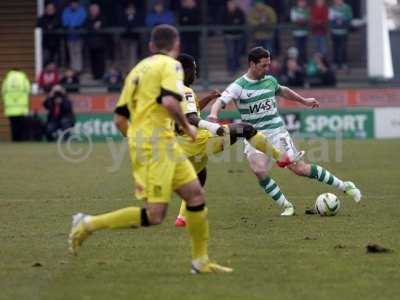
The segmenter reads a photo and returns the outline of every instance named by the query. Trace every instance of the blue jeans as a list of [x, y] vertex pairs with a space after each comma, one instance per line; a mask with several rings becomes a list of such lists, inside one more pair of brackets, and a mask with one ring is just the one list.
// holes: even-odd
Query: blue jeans
[[270, 55], [274, 54], [274, 38], [272, 37], [267, 39], [255, 40], [254, 42], [256, 47], [260, 46], [268, 50], [272, 54]]
[[326, 57], [328, 53], [327, 41], [327, 37], [324, 35], [314, 35], [313, 38], [315, 51], [320, 53]]
[[236, 37], [230, 36], [226, 36], [224, 40], [227, 54], [227, 68], [230, 73], [236, 73], [240, 67], [240, 58], [242, 47], [242, 39], [240, 36]]
[[338, 67], [342, 67], [342, 65], [347, 63], [347, 34], [343, 35], [332, 34], [333, 50], [334, 63], [338, 65]]
[[297, 48], [299, 52], [299, 59], [302, 64], [308, 63], [307, 62], [307, 45], [308, 37], [306, 36], [302, 36], [298, 37], [294, 37], [294, 40]]

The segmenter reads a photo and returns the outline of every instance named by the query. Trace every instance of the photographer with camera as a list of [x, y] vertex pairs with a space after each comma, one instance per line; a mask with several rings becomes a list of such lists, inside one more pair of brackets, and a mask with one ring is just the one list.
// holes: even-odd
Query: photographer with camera
[[[45, 100], [43, 104], [44, 108], [48, 111], [47, 120], [45, 127], [46, 129], [46, 137], [48, 141], [53, 141], [57, 139], [60, 133], [59, 131], [63, 131], [73, 127], [75, 123], [75, 118], [72, 106], [72, 102], [68, 97], [64, 89], [59, 85], [55, 85], [52, 89], [48, 96]], [[66, 134], [62, 137], [68, 138], [68, 134]]]

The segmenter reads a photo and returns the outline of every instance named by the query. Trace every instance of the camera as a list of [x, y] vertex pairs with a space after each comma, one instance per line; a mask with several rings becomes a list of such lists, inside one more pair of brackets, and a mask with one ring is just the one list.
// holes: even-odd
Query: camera
[[54, 94], [55, 99], [57, 97], [63, 97], [64, 95], [64, 93], [60, 91], [56, 91]]

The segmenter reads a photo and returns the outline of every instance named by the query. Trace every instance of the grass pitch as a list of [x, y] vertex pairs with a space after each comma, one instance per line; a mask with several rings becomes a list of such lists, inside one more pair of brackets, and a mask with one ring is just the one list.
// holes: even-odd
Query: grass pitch
[[[174, 228], [173, 223], [179, 204], [177, 199], [172, 201], [168, 216], [162, 226], [137, 230], [106, 231], [97, 233], [86, 242], [77, 258], [67, 254], [67, 238], [72, 214], [78, 211], [99, 213], [141, 203], [133, 199], [129, 160], [126, 156], [117, 172], [110, 172], [113, 163], [107, 144], [95, 144], [91, 154], [87, 160], [74, 164], [61, 159], [55, 144], [0, 144], [0, 291], [0, 299], [261, 299], [396, 299], [400, 294], [400, 198], [400, 163], [397, 157], [400, 146], [400, 140], [374, 141], [344, 141], [342, 157], [335, 152], [333, 141], [329, 145], [328, 162], [319, 163], [341, 178], [350, 179], [358, 184], [365, 196], [360, 205], [325, 185], [292, 175], [286, 170], [273, 169], [274, 178], [297, 208], [297, 216], [288, 218], [279, 217], [280, 210], [264, 195], [244, 160], [210, 164], [206, 191], [211, 229], [210, 255], [219, 262], [234, 267], [235, 273], [226, 275], [193, 276], [188, 273], [190, 264], [190, 246], [185, 230]], [[312, 206], [317, 195], [327, 191], [335, 192], [341, 200], [342, 207], [337, 216], [328, 218], [304, 214], [304, 208]], [[366, 254], [365, 247], [368, 242], [378, 243], [395, 251], [385, 254]], [[310, 144], [301, 142], [302, 148], [310, 148]], [[238, 151], [233, 147], [233, 158]], [[337, 155], [342, 162], [335, 161]]]

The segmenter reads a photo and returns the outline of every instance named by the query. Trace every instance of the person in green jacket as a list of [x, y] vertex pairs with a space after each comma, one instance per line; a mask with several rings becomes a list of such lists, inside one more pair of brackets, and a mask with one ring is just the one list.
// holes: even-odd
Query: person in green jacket
[[251, 28], [254, 46], [260, 46], [268, 50], [273, 54], [275, 48], [274, 41], [274, 33], [276, 28], [277, 22], [277, 16], [274, 10], [271, 6], [266, 5], [263, 0], [255, 0], [252, 8], [251, 8], [247, 17], [247, 21]]
[[331, 33], [333, 48], [333, 56], [334, 62], [337, 68], [341, 69], [342, 68], [347, 69], [347, 42], [353, 16], [352, 8], [342, 0], [334, 0], [333, 4], [329, 10], [329, 17], [331, 29]]
[[291, 21], [294, 25], [294, 28], [292, 32], [296, 46], [299, 51], [299, 59], [301, 64], [307, 64], [307, 46], [309, 30], [310, 10], [307, 4], [307, 0], [298, 0], [296, 5], [291, 9], [290, 14]]
[[12, 141], [23, 141], [26, 132], [25, 123], [25, 119], [29, 112], [29, 104], [30, 82], [27, 76], [24, 72], [17, 69], [11, 69], [6, 75], [3, 81], [1, 93], [4, 103], [4, 115], [9, 118], [12, 137]]

